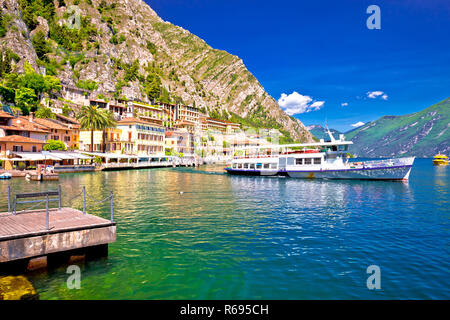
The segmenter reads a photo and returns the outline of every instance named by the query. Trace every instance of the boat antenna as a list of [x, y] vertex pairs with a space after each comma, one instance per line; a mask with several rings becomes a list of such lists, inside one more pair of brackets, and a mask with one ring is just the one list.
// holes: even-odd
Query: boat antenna
[[326, 126], [327, 133], [329, 136], [332, 143], [333, 141], [334, 143], [335, 139], [332, 134], [328, 127], [327, 123]]

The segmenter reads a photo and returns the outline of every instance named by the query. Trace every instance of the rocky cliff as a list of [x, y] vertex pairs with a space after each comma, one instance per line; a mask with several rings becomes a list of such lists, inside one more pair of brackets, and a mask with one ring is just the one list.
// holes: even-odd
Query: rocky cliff
[[208, 112], [212, 116], [239, 122], [252, 127], [276, 127], [287, 136], [298, 141], [312, 141], [312, 136], [300, 121], [284, 113], [273, 98], [267, 93], [259, 82], [247, 69], [241, 59], [224, 51], [213, 49], [203, 40], [183, 29], [161, 19], [144, 1], [136, 0], [0, 0], [2, 15], [1, 23], [6, 29], [0, 40], [1, 49], [7, 47], [21, 58], [14, 67], [18, 70], [23, 70], [24, 60], [28, 61], [36, 70], [44, 66], [47, 74], [56, 75], [64, 83], [91, 90], [94, 95], [107, 98], [125, 97], [145, 101], [156, 100], [194, 105]]

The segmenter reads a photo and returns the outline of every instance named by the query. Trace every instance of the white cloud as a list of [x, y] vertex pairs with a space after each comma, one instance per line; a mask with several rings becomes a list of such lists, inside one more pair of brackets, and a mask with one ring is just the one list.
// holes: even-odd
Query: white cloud
[[367, 97], [373, 99], [377, 99], [375, 98], [380, 97], [384, 100], [387, 100], [389, 96], [382, 91], [370, 91], [368, 92], [367, 93]]
[[346, 102], [342, 103], [341, 102], [341, 106], [344, 107], [350, 105]]
[[324, 105], [325, 101], [317, 101], [313, 103], [310, 106], [312, 110], [318, 110]]
[[353, 127], [359, 127], [364, 125], [366, 123], [360, 121], [358, 122], [350, 125]]
[[280, 106], [287, 114], [292, 115], [314, 111], [321, 109], [325, 102], [326, 101], [314, 101], [313, 103], [313, 99], [309, 96], [300, 94], [294, 91], [294, 92], [288, 95], [283, 92], [278, 100]]

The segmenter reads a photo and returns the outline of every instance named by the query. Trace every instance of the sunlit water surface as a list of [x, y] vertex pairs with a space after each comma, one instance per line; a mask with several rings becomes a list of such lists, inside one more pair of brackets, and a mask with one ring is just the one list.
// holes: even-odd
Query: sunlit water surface
[[[109, 258], [82, 263], [81, 290], [68, 290], [66, 283], [68, 275], [65, 268], [27, 275], [43, 299], [392, 299], [407, 298], [450, 299], [449, 278], [449, 197], [450, 167], [433, 167], [430, 159], [417, 159], [409, 182], [299, 180], [284, 178], [227, 176], [220, 167], [161, 169], [59, 175], [65, 205], [85, 187], [93, 198], [102, 199], [113, 190], [118, 240], [109, 246]], [[3, 200], [9, 183], [15, 191], [26, 192], [53, 189], [59, 182], [27, 182], [24, 178], [0, 182]], [[381, 290], [368, 290], [366, 283], [368, 276], [366, 270], [372, 264], [381, 268]], [[109, 218], [109, 205], [95, 206], [88, 201], [88, 212]], [[81, 209], [80, 198], [76, 198], [71, 205]], [[1, 209], [6, 212], [6, 201], [2, 200]]]

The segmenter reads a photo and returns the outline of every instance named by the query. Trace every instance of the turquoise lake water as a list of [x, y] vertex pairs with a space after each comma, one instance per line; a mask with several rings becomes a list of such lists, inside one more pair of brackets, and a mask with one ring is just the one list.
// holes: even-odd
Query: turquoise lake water
[[[450, 299], [449, 244], [450, 167], [434, 167], [429, 159], [416, 159], [409, 182], [300, 180], [284, 178], [227, 176], [221, 167], [179, 168], [75, 174], [61, 174], [59, 182], [27, 182], [24, 178], [0, 182], [2, 193], [1, 210], [6, 211], [6, 188], [9, 183], [14, 191], [27, 192], [52, 189], [61, 183], [64, 205], [69, 205], [69, 198], [79, 193], [84, 185], [92, 198], [103, 199], [113, 189], [115, 197], [115, 219], [117, 223], [117, 241], [109, 246], [109, 258], [82, 263], [81, 290], [69, 290], [66, 285], [68, 275], [65, 268], [27, 275], [43, 299], [406, 299]], [[369, 290], [366, 285], [368, 265], [378, 265], [381, 270], [381, 290]], [[109, 218], [109, 204], [97, 207], [88, 202], [88, 212]], [[80, 198], [73, 201], [73, 207], [81, 208]]]

